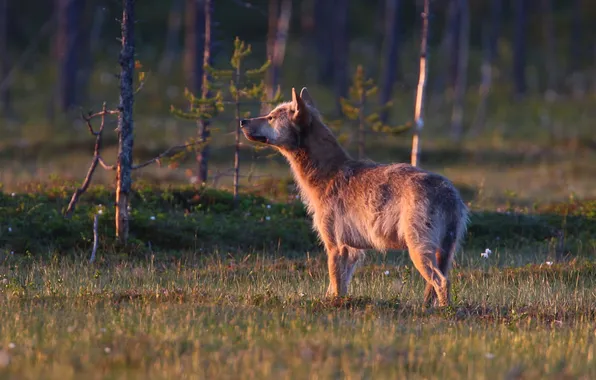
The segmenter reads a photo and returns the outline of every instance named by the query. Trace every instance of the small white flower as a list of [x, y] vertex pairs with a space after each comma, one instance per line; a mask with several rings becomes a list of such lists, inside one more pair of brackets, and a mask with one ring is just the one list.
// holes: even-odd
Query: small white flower
[[2, 284], [5, 285], [6, 285], [10, 282], [9, 281], [7, 278], [3, 278], [2, 280]]
[[388, 276], [390, 273], [387, 269], [384, 273], [385, 276]]
[[481, 257], [486, 258], [488, 258], [492, 253], [493, 252], [489, 249], [487, 247], [485, 251], [481, 253]]
[[271, 205], [269, 203], [266, 207], [267, 209], [271, 209]]
[[552, 261], [546, 261], [546, 265], [550, 266], [554, 264], [553, 263]]
[[17, 348], [16, 347], [15, 343], [11, 342], [8, 344], [8, 348], [11, 349]]
[[130, 213], [131, 209], [132, 209], [130, 205], [128, 207], [127, 205], [127, 209]]
[[10, 251], [10, 254], [13, 255], [14, 255], [14, 251]]
[[305, 293], [303, 292], [299, 292], [299, 297], [303, 298], [304, 296], [305, 298]]
[[16, 196], [16, 193], [12, 192], [14, 193], [11, 193], [11, 196], [14, 197]]
[[103, 213], [103, 209], [99, 209], [97, 213], [98, 215], [102, 215]]
[[8, 227], [8, 232], [12, 232], [12, 227]]
[[151, 221], [156, 220], [156, 217], [154, 216], [150, 216], [150, 220], [153, 220]]
[[494, 358], [495, 356], [494, 354], [490, 353], [486, 353], [485, 356], [485, 358], [490, 360]]
[[111, 348], [109, 347], [105, 347], [104, 350], [105, 353], [108, 354], [111, 352]]
[[271, 217], [270, 216], [266, 216], [265, 218], [267, 221], [271, 220]]

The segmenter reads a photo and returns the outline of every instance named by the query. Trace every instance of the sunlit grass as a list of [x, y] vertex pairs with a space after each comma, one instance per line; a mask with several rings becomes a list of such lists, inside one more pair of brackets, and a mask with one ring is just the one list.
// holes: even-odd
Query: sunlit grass
[[199, 259], [187, 255], [175, 260], [151, 258], [129, 262], [111, 260], [91, 265], [82, 260], [58, 259], [51, 262], [9, 259], [0, 267], [0, 348], [0, 374], [22, 378], [98, 378], [102, 377], [165, 378], [336, 378], [501, 378], [513, 371], [530, 378], [567, 375], [590, 378], [596, 374], [594, 362], [596, 266], [584, 261], [548, 264], [540, 262], [519, 267], [496, 267], [495, 257], [469, 260], [453, 270], [453, 307], [445, 310], [423, 310], [422, 303], [423, 282], [404, 255], [371, 256], [357, 272], [349, 297], [337, 300], [323, 298], [327, 278], [323, 256], [284, 258], [255, 252], [242, 255], [210, 254]]

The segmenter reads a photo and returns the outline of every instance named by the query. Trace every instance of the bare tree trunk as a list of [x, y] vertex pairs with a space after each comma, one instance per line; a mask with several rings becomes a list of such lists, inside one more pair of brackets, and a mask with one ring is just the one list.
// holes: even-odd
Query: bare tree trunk
[[101, 37], [101, 32], [102, 30], [106, 12], [104, 7], [97, 5], [95, 9], [93, 16], [93, 21], [89, 35], [89, 40], [91, 55], [95, 56], [100, 45]]
[[[275, 39], [274, 39], [270, 57], [272, 63], [267, 74], [266, 87], [267, 95], [268, 99], [272, 99], [274, 96], [279, 83], [279, 75], [283, 64], [291, 16], [292, 4], [292, 0], [282, 0], [280, 12], [275, 29]], [[262, 105], [263, 114], [267, 112], [271, 109], [271, 105], [266, 103]], [[268, 42], [268, 49], [269, 47], [269, 40]]]
[[423, 19], [420, 54], [420, 63], [419, 78], [416, 98], [414, 119], [415, 123], [412, 145], [411, 158], [411, 165], [418, 166], [420, 158], [420, 134], [424, 125], [423, 116], [424, 94], [426, 85], [427, 67], [427, 42], [429, 30], [429, 26], [430, 0], [424, 0], [424, 10], [422, 14], [422, 21]]
[[[9, 72], [9, 55], [7, 42], [8, 24], [7, 26], [8, 15], [7, 0], [0, 0], [0, 84], [6, 80]], [[5, 115], [10, 114], [11, 108], [9, 86], [4, 85], [0, 91], [0, 114]]]
[[[235, 143], [234, 166], [233, 198], [234, 207], [236, 206], [238, 201], [240, 172], [240, 122], [241, 118], [240, 111], [240, 97], [238, 91], [236, 91], [234, 102], [235, 102]], [[240, 88], [240, 82], [241, 68], [239, 63], [235, 73], [234, 80], [236, 89]]]
[[134, 26], [135, 22], [134, 10], [135, 6], [135, 0], [123, 0], [123, 15], [121, 23], [122, 41], [122, 46], [119, 59], [119, 63], [121, 67], [120, 78], [120, 93], [119, 116], [118, 120], [119, 140], [117, 164], [116, 216], [116, 237], [120, 243], [126, 244], [129, 232], [129, 216], [128, 207], [132, 181], [131, 173], [133, 157], [133, 106], [134, 102], [133, 81], [135, 62]]
[[[198, 124], [199, 128], [198, 133], [202, 146], [196, 157], [198, 169], [198, 177], [199, 183], [205, 183], [208, 179], [208, 171], [209, 149], [208, 140], [210, 136], [210, 124], [208, 120], [200, 120]], [[213, 4], [212, 0], [204, 0], [205, 29], [204, 36], [203, 66], [210, 65], [211, 67], [212, 27]], [[209, 75], [207, 70], [203, 70], [202, 87], [201, 95], [204, 100], [210, 97], [209, 84]]]
[[521, 97], [526, 94], [527, 89], [526, 76], [525, 72], [526, 68], [526, 41], [527, 19], [527, 0], [515, 0], [515, 23], [513, 61], [513, 75], [515, 94], [516, 97]]
[[204, 50], [203, 45], [203, 34], [205, 29], [204, 20], [204, 6], [200, 0], [186, 0], [185, 21], [185, 47], [184, 66], [186, 85], [193, 94], [198, 94], [201, 89], [201, 84], [203, 73], [203, 69], [202, 65], [203, 61], [202, 56]]
[[454, 84], [454, 96], [452, 117], [451, 124], [451, 129], [452, 139], [456, 141], [460, 141], [463, 133], [463, 122], [465, 95], [467, 87], [468, 54], [469, 46], [469, 9], [467, 0], [458, 0], [459, 9], [458, 13], [460, 22], [458, 34], [457, 69], [456, 76], [456, 80]]
[[571, 77], [572, 92], [575, 99], [580, 99], [585, 95], [586, 87], [585, 79], [584, 75], [581, 71], [582, 66], [581, 65], [582, 55], [581, 53], [583, 44], [582, 39], [581, 4], [583, 0], [573, 0], [572, 21], [572, 27], [570, 35], [570, 40], [569, 44], [570, 48], [569, 62], [567, 67], [568, 73]]
[[556, 90], [557, 75], [556, 70], [555, 43], [552, 3], [552, 0], [542, 0], [543, 29], [545, 48], [545, 60], [547, 75], [547, 89], [546, 91], [548, 99], [552, 96]]
[[460, 51], [459, 47], [461, 31], [461, 7], [460, 0], [450, 0], [447, 15], [446, 35], [447, 51], [447, 84], [449, 91], [454, 91], [457, 81], [458, 73], [459, 51]]
[[268, 0], [268, 21], [267, 42], [266, 49], [267, 59], [273, 60], [275, 41], [276, 39], [278, 22], [280, 5], [280, 0]]
[[158, 70], [161, 75], [165, 75], [170, 73], [174, 61], [179, 51], [179, 37], [182, 24], [183, 0], [173, 0], [171, 6], [168, 18], [168, 25], [165, 39], [166, 39], [163, 56], [159, 64], [159, 68]]
[[581, 23], [581, 6], [582, 0], [573, 0], [572, 17], [572, 27], [570, 35], [570, 48], [569, 71], [571, 73], [578, 71], [580, 67], [581, 57], [582, 40]]
[[315, 4], [315, 13], [316, 47], [317, 55], [316, 53], [318, 68], [317, 73], [318, 81], [325, 84], [332, 83], [334, 66], [333, 63], [333, 26], [332, 22], [333, 18], [333, 0], [328, 0], [326, 1], [317, 1]]
[[335, 0], [334, 13], [333, 17], [334, 21], [333, 29], [334, 83], [336, 102], [336, 108], [339, 114], [342, 115], [342, 108], [338, 98], [342, 97], [346, 97], [348, 89], [348, 72], [349, 50], [348, 16], [349, 4], [348, 0]]
[[[379, 100], [382, 106], [387, 103], [391, 98], [394, 85], [399, 72], [398, 61], [399, 38], [398, 34], [399, 26], [397, 19], [398, 15], [399, 0], [385, 0], [385, 27], [383, 49], [382, 61], [381, 88]], [[383, 123], [387, 122], [389, 111], [385, 109], [381, 114], [381, 119]]]
[[490, 11], [490, 27], [484, 29], [483, 41], [484, 43], [484, 51], [483, 62], [481, 68], [481, 84], [479, 90], [479, 103], [471, 130], [472, 135], [477, 135], [483, 130], [486, 119], [486, 114], [488, 99], [492, 84], [493, 70], [493, 66], [498, 53], [498, 46], [499, 30], [502, 6], [502, 0], [492, 0]]
[[365, 155], [365, 141], [366, 135], [365, 116], [365, 112], [364, 108], [365, 108], [366, 99], [365, 90], [361, 89], [360, 93], [358, 119], [359, 124], [358, 135], [358, 159], [364, 159]]
[[303, 0], [301, 6], [300, 16], [301, 26], [301, 38], [302, 52], [304, 55], [308, 54], [313, 43], [313, 39], [315, 24], [315, 0]]
[[58, 26], [56, 50], [58, 61], [58, 104], [61, 111], [66, 111], [75, 104], [77, 98], [76, 89], [76, 74], [78, 70], [77, 54], [78, 24], [80, 19], [81, 7], [82, 3], [81, 0], [57, 0]]

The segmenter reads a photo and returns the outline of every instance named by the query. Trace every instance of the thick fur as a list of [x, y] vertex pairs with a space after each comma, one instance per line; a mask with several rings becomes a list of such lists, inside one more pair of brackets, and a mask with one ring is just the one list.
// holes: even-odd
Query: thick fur
[[384, 250], [395, 249], [407, 249], [415, 266], [427, 283], [424, 299], [427, 305], [437, 298], [440, 306], [444, 306], [450, 303], [448, 273], [455, 253], [464, 235], [468, 219], [468, 211], [456, 188], [445, 177], [405, 164], [381, 164], [369, 161], [355, 160], [342, 148], [328, 127], [324, 125], [307, 90], [303, 88], [299, 96], [293, 88], [293, 101], [278, 105], [269, 115], [241, 121], [241, 127], [248, 140], [265, 143], [278, 149], [288, 160], [301, 193], [301, 197], [313, 219], [314, 225], [327, 252], [330, 281], [327, 294], [331, 296], [345, 295], [357, 264], [366, 249]]

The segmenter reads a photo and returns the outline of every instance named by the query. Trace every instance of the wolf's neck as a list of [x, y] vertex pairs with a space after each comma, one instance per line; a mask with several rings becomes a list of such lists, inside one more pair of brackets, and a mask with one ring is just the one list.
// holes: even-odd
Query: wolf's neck
[[303, 199], [306, 203], [310, 211], [312, 211], [313, 203], [322, 198], [327, 187], [341, 169], [350, 158], [346, 151], [344, 150], [330, 131], [324, 126], [314, 126], [315, 131], [304, 138], [301, 148], [291, 152], [287, 152], [285, 155], [289, 162]]

